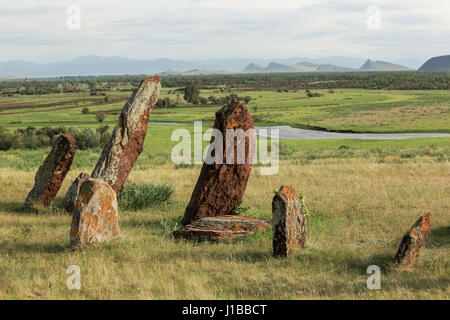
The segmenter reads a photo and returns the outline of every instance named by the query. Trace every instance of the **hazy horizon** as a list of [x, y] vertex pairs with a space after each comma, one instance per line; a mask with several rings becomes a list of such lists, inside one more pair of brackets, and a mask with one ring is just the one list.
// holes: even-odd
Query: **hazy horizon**
[[369, 1], [363, 0], [356, 3], [346, 0], [286, 0], [275, 3], [267, 0], [254, 1], [218, 0], [176, 0], [156, 1], [131, 0], [126, 2], [111, 0], [88, 1], [84, 0], [65, 1], [49, 0], [24, 1], [2, 0], [0, 7], [0, 39], [2, 46], [0, 61], [20, 60], [41, 63], [71, 60], [77, 57], [93, 55], [105, 57], [119, 56], [131, 59], [150, 60], [161, 58], [180, 60], [211, 59], [283, 59], [297, 57], [320, 58], [334, 56], [340, 56], [397, 62], [403, 59], [426, 60], [433, 56], [450, 54], [448, 38], [450, 23], [447, 16], [450, 9], [450, 3], [442, 0], [426, 1]]

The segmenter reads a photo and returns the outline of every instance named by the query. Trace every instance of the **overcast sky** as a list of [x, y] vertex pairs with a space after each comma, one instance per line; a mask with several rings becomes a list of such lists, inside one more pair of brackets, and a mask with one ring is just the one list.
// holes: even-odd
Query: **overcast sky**
[[[425, 60], [432, 56], [450, 54], [450, 0], [397, 0], [393, 1], [337, 0], [75, 0], [0, 0], [0, 61], [11, 60], [23, 60], [37, 62], [46, 62], [71, 59], [82, 55], [119, 56], [140, 59], [166, 58], [183, 59], [208, 58], [272, 58], [346, 56], [389, 60], [393, 61], [408, 57]], [[76, 25], [76, 12], [67, 13], [70, 4], [80, 7], [81, 29], [67, 27]]]

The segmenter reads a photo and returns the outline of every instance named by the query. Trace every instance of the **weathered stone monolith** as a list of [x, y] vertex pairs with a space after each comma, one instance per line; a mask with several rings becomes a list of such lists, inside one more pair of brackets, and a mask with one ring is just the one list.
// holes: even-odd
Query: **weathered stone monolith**
[[[193, 221], [203, 217], [210, 217], [227, 215], [240, 203], [243, 197], [251, 171], [254, 155], [255, 138], [254, 133], [254, 121], [248, 109], [236, 100], [233, 100], [230, 104], [217, 111], [214, 125], [214, 129], [221, 132], [222, 136], [223, 156], [223, 161], [215, 161], [211, 164], [204, 163], [199, 177], [183, 217], [183, 225], [188, 225]], [[227, 130], [231, 133], [243, 133], [243, 139], [231, 139], [227, 139]], [[229, 156], [227, 160], [227, 153], [234, 154], [234, 159]], [[216, 141], [213, 135], [211, 142]], [[238, 161], [238, 153], [242, 160]], [[230, 142], [234, 140], [234, 145]]]
[[273, 255], [276, 257], [287, 257], [291, 249], [295, 248], [304, 247], [306, 242], [307, 228], [306, 218], [302, 212], [302, 206], [296, 192], [293, 187], [287, 186], [282, 186], [275, 195], [272, 202], [272, 217], [273, 239]]
[[81, 185], [84, 181], [90, 178], [90, 175], [86, 173], [81, 173], [74, 181], [69, 188], [67, 192], [63, 203], [63, 207], [66, 212], [71, 213], [73, 212], [78, 196]]
[[95, 167], [91, 175], [94, 178], [99, 178], [105, 180], [110, 184], [114, 191], [118, 193], [121, 189], [133, 166], [143, 149], [145, 137], [147, 132], [148, 122], [150, 114], [158, 99], [161, 87], [159, 76], [149, 77], [142, 81], [136, 92], [134, 92], [124, 107], [122, 111], [117, 124], [108, 143], [105, 147], [98, 162]]
[[61, 186], [64, 179], [69, 170], [75, 155], [76, 149], [76, 140], [68, 133], [59, 136], [55, 142], [52, 149], [36, 173], [34, 186], [26, 198], [24, 205], [24, 209], [28, 211], [41, 209], [49, 206], [54, 199]]
[[70, 235], [70, 241], [71, 245], [101, 242], [107, 242], [115, 239], [119, 236], [118, 213], [118, 207], [116, 193], [108, 183], [100, 179], [87, 178], [81, 184], [78, 197], [73, 213]]
[[178, 238], [191, 239], [201, 241], [225, 241], [247, 236], [257, 232], [261, 232], [270, 227], [270, 220], [267, 219], [232, 215], [224, 215], [226, 216], [214, 217], [204, 217], [194, 221], [190, 224], [183, 227], [173, 233], [174, 238]]
[[431, 213], [427, 213], [427, 214], [419, 218], [413, 226], [406, 233], [403, 237], [395, 257], [395, 261], [401, 265], [406, 266], [410, 264], [418, 254], [429, 234], [431, 229]]

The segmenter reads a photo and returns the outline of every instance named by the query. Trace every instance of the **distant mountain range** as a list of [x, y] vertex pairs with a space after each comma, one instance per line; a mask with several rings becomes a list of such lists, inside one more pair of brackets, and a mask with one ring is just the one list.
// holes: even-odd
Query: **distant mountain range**
[[290, 65], [291, 64], [284, 64], [272, 62], [266, 67], [253, 63], [250, 64], [241, 72], [246, 73], [281, 73], [304, 72], [343, 72], [356, 71], [356, 69], [329, 64], [317, 64], [309, 62], [303, 61], [298, 63]]
[[450, 71], [450, 55], [444, 55], [446, 56], [442, 56], [434, 57], [426, 61], [418, 70], [421, 71]]
[[[68, 61], [64, 61], [41, 64], [21, 61], [10, 61], [0, 62], [0, 80], [29, 77], [81, 76], [94, 75], [146, 74], [157, 73], [163, 75], [187, 75], [245, 73], [294, 72], [343, 72], [363, 70], [368, 71], [396, 71], [413, 70], [402, 65], [381, 61], [363, 60], [358, 58], [338, 56], [314, 59], [308, 58], [266, 59], [210, 59], [182, 60], [166, 59], [142, 60], [131, 59], [115, 56], [111, 57], [85, 56]], [[430, 66], [424, 66], [420, 68], [439, 68], [429, 70], [439, 70], [443, 67], [448, 69], [448, 62], [443, 62], [450, 56], [439, 57], [437, 64], [430, 59]], [[413, 60], [405, 60], [417, 65]]]

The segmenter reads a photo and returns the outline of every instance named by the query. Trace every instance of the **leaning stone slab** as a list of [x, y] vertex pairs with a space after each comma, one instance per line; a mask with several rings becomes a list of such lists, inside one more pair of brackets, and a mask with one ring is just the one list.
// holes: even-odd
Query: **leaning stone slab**
[[268, 219], [230, 215], [224, 215], [226, 216], [214, 217], [204, 217], [197, 220], [192, 223], [181, 228], [173, 233], [174, 238], [178, 238], [191, 239], [199, 241], [225, 241], [247, 236], [256, 232], [261, 232], [270, 227], [270, 220]]
[[128, 176], [133, 166], [143, 149], [145, 137], [146, 136], [150, 114], [159, 97], [161, 87], [159, 77], [149, 77], [142, 81], [138, 89], [133, 94], [125, 105], [110, 139], [103, 151], [91, 175], [94, 178], [99, 178], [108, 182], [112, 187], [115, 192], [119, 192]]
[[68, 133], [59, 136], [56, 141], [51, 151], [48, 155], [45, 160], [36, 173], [34, 186], [26, 198], [24, 205], [24, 209], [28, 211], [48, 207], [54, 199], [61, 186], [64, 179], [69, 170], [75, 155], [76, 149], [76, 140]]
[[82, 183], [86, 180], [90, 178], [90, 175], [86, 173], [81, 173], [74, 181], [69, 188], [67, 192], [63, 203], [63, 207], [66, 212], [71, 213], [72, 213], [75, 207], [75, 204], [78, 198], [79, 191]]
[[[183, 217], [183, 225], [187, 225], [198, 219], [205, 217], [223, 216], [231, 213], [232, 211], [242, 200], [252, 168], [255, 141], [254, 132], [254, 124], [253, 119], [248, 109], [236, 100], [227, 105], [216, 113], [214, 128], [222, 133], [223, 159], [222, 163], [215, 161], [211, 164], [204, 163], [202, 167], [201, 172]], [[242, 139], [246, 145], [239, 145], [243, 148], [241, 164], [239, 164], [237, 156], [238, 143], [234, 142], [234, 149], [232, 144], [228, 141], [226, 133], [228, 129], [235, 132], [241, 128], [241, 132], [252, 134]], [[234, 151], [234, 161], [227, 161], [227, 151]], [[215, 137], [213, 136], [210, 142], [215, 142]]]
[[410, 265], [411, 263], [418, 254], [429, 234], [431, 229], [431, 213], [427, 213], [427, 214], [419, 218], [413, 226], [406, 233], [402, 239], [396, 255], [394, 260], [399, 264], [405, 266]]
[[306, 217], [303, 215], [301, 203], [294, 188], [289, 186], [282, 186], [275, 195], [272, 202], [272, 217], [273, 239], [273, 255], [277, 257], [287, 257], [291, 249], [295, 248], [304, 247], [306, 242], [307, 226]]
[[78, 199], [75, 204], [72, 220], [70, 235], [70, 243], [73, 245], [106, 242], [114, 240], [119, 236], [118, 213], [118, 206], [115, 192], [107, 182], [99, 179], [88, 178], [81, 183]]

